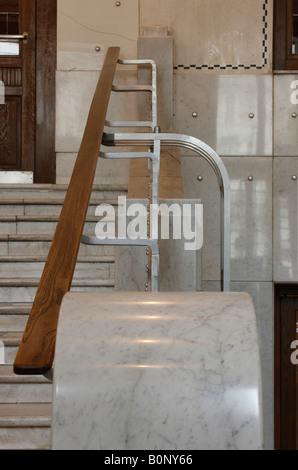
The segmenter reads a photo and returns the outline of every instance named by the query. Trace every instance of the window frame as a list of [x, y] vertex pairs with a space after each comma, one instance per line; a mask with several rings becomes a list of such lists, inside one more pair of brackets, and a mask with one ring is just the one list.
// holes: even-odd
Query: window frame
[[274, 70], [290, 70], [294, 71], [298, 70], [298, 54], [292, 54], [292, 36], [293, 32], [292, 25], [292, 0], [274, 0]]

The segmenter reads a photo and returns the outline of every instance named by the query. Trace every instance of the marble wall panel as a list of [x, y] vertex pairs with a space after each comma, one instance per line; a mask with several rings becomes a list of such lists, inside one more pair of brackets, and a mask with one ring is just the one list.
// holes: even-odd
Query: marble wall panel
[[[272, 158], [262, 157], [252, 159], [248, 157], [224, 157], [223, 161], [229, 174], [231, 189], [231, 277], [232, 281], [272, 281]], [[183, 167], [184, 188], [185, 198], [201, 198], [204, 208], [204, 241], [202, 251], [202, 280], [207, 281], [220, 280], [220, 242], [219, 223], [220, 219], [219, 204], [220, 198], [217, 180], [213, 171], [209, 164], [199, 157], [182, 157]], [[248, 177], [253, 177], [253, 181], [249, 181]], [[203, 177], [199, 182], [197, 176]]]
[[287, 282], [289, 281], [298, 282], [298, 247], [297, 239], [298, 235], [297, 230], [298, 176], [298, 158], [288, 157], [275, 157], [274, 160], [274, 266], [274, 282]]
[[[129, 180], [129, 163], [125, 160], [104, 159], [100, 158], [98, 162], [94, 180], [94, 184], [98, 184], [127, 185]], [[57, 153], [56, 158], [56, 184], [69, 184], [70, 180], [77, 156], [77, 153]]]
[[175, 42], [175, 57], [174, 62], [178, 73], [198, 73], [202, 72], [223, 73], [227, 72], [238, 73], [269, 73], [272, 68], [272, 48], [271, 41], [272, 37], [273, 7], [273, 0], [211, 0], [140, 0], [140, 27], [141, 35], [144, 28], [157, 25], [168, 27], [170, 34], [174, 36]]
[[283, 74], [274, 76], [274, 156], [298, 156], [298, 74]]
[[[138, 0], [127, 0], [117, 7], [115, 1], [105, 0], [86, 0], [83, 2], [80, 0], [58, 0], [58, 70], [100, 70], [108, 47], [119, 46], [121, 49], [121, 58], [130, 59], [135, 59], [137, 55], [138, 19]], [[97, 46], [101, 47], [99, 51], [94, 50]]]
[[242, 155], [261, 156], [272, 156], [272, 76], [174, 76], [174, 127], [176, 132], [194, 136], [207, 143], [221, 156], [238, 156]]
[[[99, 77], [99, 72], [95, 71], [66, 72], [58, 71], [56, 78], [56, 152], [78, 152], [84, 131], [90, 107]], [[126, 121], [135, 121], [137, 118], [137, 93], [120, 93], [112, 92], [111, 95], [107, 115], [107, 120]], [[137, 84], [137, 78], [136, 71], [120, 70], [116, 72], [114, 83], [116, 85], [126, 85]]]

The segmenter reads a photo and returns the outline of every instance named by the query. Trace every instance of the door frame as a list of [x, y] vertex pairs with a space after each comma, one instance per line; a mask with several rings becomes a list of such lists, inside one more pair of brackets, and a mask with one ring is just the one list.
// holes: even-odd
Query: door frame
[[292, 352], [290, 348], [291, 342], [295, 339], [296, 325], [296, 312], [298, 309], [298, 283], [279, 283], [275, 285], [275, 308], [274, 331], [274, 432], [275, 450], [296, 450], [297, 441], [296, 430], [296, 409], [297, 405], [296, 392], [296, 366], [292, 364], [290, 358]]
[[36, 3], [36, 102], [35, 125], [35, 158], [34, 183], [50, 183], [54, 184], [56, 181], [56, 163], [55, 140], [55, 132], [56, 110], [55, 101], [57, 57], [57, 0], [38, 0]]

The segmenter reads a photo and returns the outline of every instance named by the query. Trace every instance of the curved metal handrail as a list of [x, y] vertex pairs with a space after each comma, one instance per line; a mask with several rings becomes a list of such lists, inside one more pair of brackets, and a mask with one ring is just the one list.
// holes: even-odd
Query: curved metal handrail
[[[230, 185], [228, 173], [222, 160], [216, 152], [204, 142], [194, 137], [182, 134], [166, 133], [160, 133], [127, 133], [103, 134], [103, 145], [108, 146], [151, 146], [155, 142], [160, 141], [162, 146], [169, 147], [179, 147], [186, 148], [193, 151], [205, 159], [211, 166], [217, 177], [221, 195], [221, 287], [224, 292], [230, 292]], [[118, 154], [118, 158], [128, 158], [123, 154]]]

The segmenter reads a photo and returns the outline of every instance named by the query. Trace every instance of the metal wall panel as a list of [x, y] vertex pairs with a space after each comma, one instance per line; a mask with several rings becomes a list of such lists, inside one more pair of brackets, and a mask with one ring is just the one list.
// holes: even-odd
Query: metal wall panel
[[279, 156], [298, 156], [298, 74], [286, 74], [284, 75], [275, 75], [274, 78], [274, 155]]
[[274, 282], [287, 282], [289, 281], [298, 282], [298, 265], [297, 258], [298, 254], [297, 247], [297, 213], [298, 191], [298, 158], [288, 157], [275, 157], [274, 160]]
[[[272, 158], [264, 157], [255, 158], [245, 157], [226, 157], [222, 159], [226, 167], [230, 178], [231, 188], [231, 281], [272, 281]], [[212, 169], [206, 162], [199, 158], [189, 157], [183, 157], [183, 170], [185, 197], [189, 198], [196, 197], [201, 199], [204, 209], [204, 241], [202, 251], [202, 281], [210, 281], [219, 280], [219, 202], [220, 198], [217, 181]]]
[[192, 135], [204, 141], [217, 151], [220, 156], [272, 156], [272, 76], [188, 76], [180, 75], [174, 77], [174, 127], [177, 132]]

